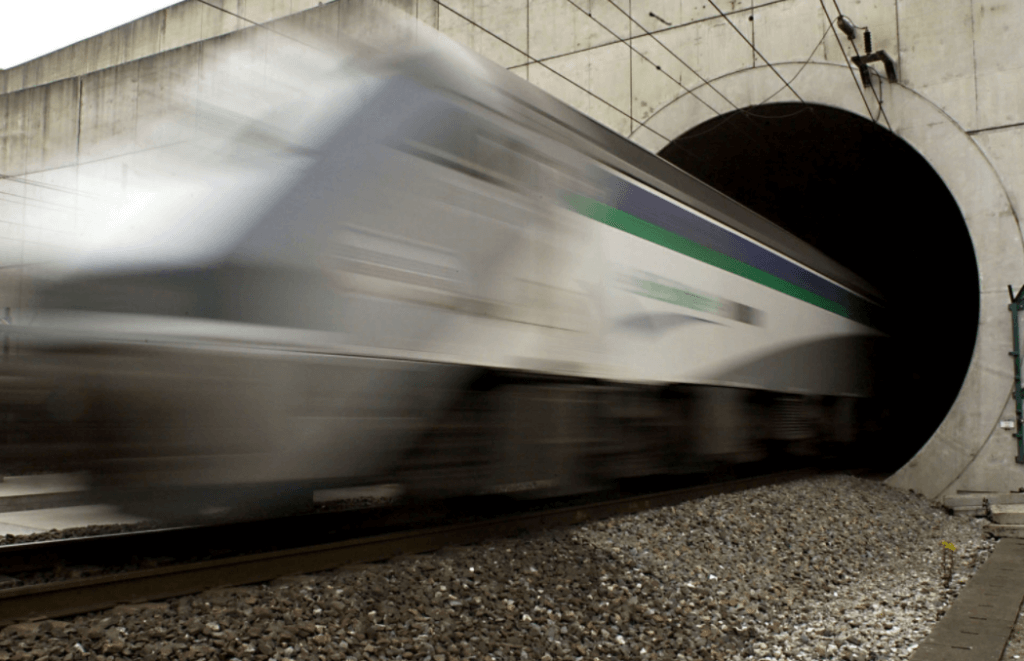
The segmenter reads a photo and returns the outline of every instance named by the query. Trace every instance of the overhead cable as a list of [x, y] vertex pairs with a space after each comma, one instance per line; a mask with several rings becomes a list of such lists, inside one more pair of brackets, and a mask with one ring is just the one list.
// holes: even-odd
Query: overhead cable
[[[591, 91], [560, 73], [522, 49], [512, 44], [498, 35], [453, 9], [440, 0], [436, 0], [437, 5], [447, 10], [513, 49], [534, 63], [543, 67], [599, 101], [634, 122], [641, 123], [628, 112], [624, 111]], [[670, 143], [670, 139], [655, 130], [645, 126], [644, 128]]]
[[[648, 30], [631, 14], [621, 7], [615, 4], [614, 0], [607, 0], [610, 5], [628, 17], [636, 27], [643, 31], [645, 37], [649, 37], [659, 46], [663, 48], [667, 51], [674, 57], [687, 69], [703, 83], [712, 89], [737, 111], [746, 115], [753, 115], [748, 109], [739, 107], [720, 90], [713, 85], [709, 80], [702, 76], [694, 69], [681, 57], [673, 50], [667, 46]], [[825, 30], [818, 42], [808, 57], [801, 66], [800, 70], [790, 80], [790, 84], [797, 79], [807, 66], [814, 54], [828, 35], [828, 30]], [[782, 87], [776, 92], [764, 100], [754, 106], [763, 105], [786, 87]], [[668, 21], [659, 16], [653, 16], [664, 23], [668, 24]], [[755, 117], [761, 117], [756, 114]]]
[[755, 54], [759, 56], [771, 69], [775, 74], [797, 98], [799, 100], [804, 103], [806, 102], [774, 66], [771, 62], [760, 53], [755, 46], [719, 7], [713, 0], [707, 0], [719, 13], [726, 21], [741, 37], [753, 50]]
[[[638, 55], [653, 66], [661, 73], [677, 85], [681, 87], [689, 94], [705, 105], [709, 109], [717, 115], [722, 115], [719, 111], [698, 96], [689, 88], [647, 57], [641, 53], [630, 43], [628, 38], [621, 37], [610, 28], [602, 23], [581, 7], [573, 0], [565, 0], [578, 10], [589, 17], [592, 21], [603, 28], [619, 42], [627, 46], [630, 50]], [[726, 99], [729, 104], [736, 108], [735, 104]], [[618, 9], [614, 2], [609, 2], [614, 6]]]
[[[625, 15], [630, 21], [644, 31], [645, 35], [649, 37], [691, 72], [700, 80], [720, 96], [731, 106], [735, 109], [739, 110], [738, 106], [734, 103], [692, 67], [648, 30], [631, 15], [620, 7], [612, 0], [608, 0], [611, 5], [621, 13]], [[684, 86], [688, 93], [694, 93]], [[660, 71], [660, 66], [656, 65]]]
[[[827, 27], [816, 45], [797, 71], [790, 80], [790, 84], [795, 80], [809, 64], [817, 51], [821, 47], [831, 30], [831, 26]], [[754, 106], [755, 107], [766, 104], [773, 98], [785, 89], [787, 87], [782, 87], [765, 99]]]
[[[689, 88], [666, 72], [658, 65], [635, 49], [630, 42], [631, 40], [620, 37], [612, 30], [584, 10], [573, 0], [566, 0], [571, 4], [608, 32], [619, 41], [623, 43], [675, 83], [681, 87], [689, 95], [701, 102], [719, 117], [723, 115]], [[757, 116], [740, 108], [670, 49], [639, 23], [628, 13], [611, 0], [608, 0], [611, 5], [639, 27], [649, 36], [692, 72], [706, 85], [718, 94], [733, 108], [735, 113], [743, 115]], [[764, 136], [751, 135], [742, 125], [737, 129], [751, 140], [766, 140]], [[651, 130], [646, 120], [637, 122], [640, 127]], [[680, 145], [679, 148], [689, 152]], [[683, 94], [675, 99], [682, 98]]]
[[[750, 108], [744, 108], [727, 116], [723, 121], [696, 133], [690, 132], [686, 134], [688, 138], [700, 136], [722, 128], [733, 118], [739, 116], [745, 116], [763, 119], [786, 119], [803, 113], [812, 111], [812, 107], [808, 105], [799, 110], [784, 115], [754, 113]], [[789, 81], [791, 83], [797, 78], [808, 65], [831, 31], [827, 26], [821, 37], [801, 66]], [[783, 86], [768, 97], [751, 108], [757, 108], [766, 104], [787, 87]], [[655, 116], [653, 115], [646, 120], [641, 125], [646, 127], [646, 122]], [[674, 98], [670, 103], [682, 97]]]
[[835, 27], [835, 22], [831, 19], [823, 0], [819, 0], [820, 5], [825, 15], [827, 21], [830, 26], [839, 47], [840, 51], [843, 55], [855, 83], [855, 85], [862, 99], [869, 117], [874, 117], [874, 111], [871, 109], [867, 99], [862, 90], [852, 66], [846, 53], [842, 42]]
[[[889, 122], [887, 115], [884, 110], [880, 96], [874, 89], [873, 85], [869, 85], [870, 89], [878, 104], [880, 113], [885, 120], [890, 132], [892, 128]], [[837, 0], [833, 0], [834, 5], [840, 18], [845, 18], [840, 9]], [[860, 58], [860, 54], [855, 40], [851, 38], [851, 42], [854, 48], [857, 58]], [[846, 54], [840, 42], [840, 48], [843, 52], [845, 58], [846, 58]], [[847, 57], [847, 64], [850, 65], [849, 59]], [[873, 115], [869, 109], [869, 114]], [[851, 25], [852, 21], [850, 21]], [[851, 71], [852, 73], [852, 66]]]

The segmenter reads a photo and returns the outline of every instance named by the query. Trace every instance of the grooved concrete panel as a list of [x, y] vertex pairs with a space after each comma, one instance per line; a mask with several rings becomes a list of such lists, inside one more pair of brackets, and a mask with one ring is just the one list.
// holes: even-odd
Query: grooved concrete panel
[[975, 41], [971, 3], [960, 0], [899, 0], [900, 55], [902, 83], [920, 92], [950, 115], [963, 127], [970, 129], [977, 127], [974, 45]]
[[911, 657], [912, 661], [941, 661], [952, 660], [975, 661], [999, 661], [1024, 598], [1024, 540], [1002, 539], [997, 543], [995, 551], [963, 589], [947, 613]]
[[545, 66], [538, 64], [528, 64], [528, 73], [530, 82], [543, 88], [567, 104], [582, 109], [586, 114], [612, 129], [624, 134], [630, 130], [630, 100], [629, 49], [625, 44], [617, 43], [546, 60]]
[[507, 68], [527, 63], [528, 41], [528, 0], [454, 0], [444, 3], [452, 9], [438, 8], [438, 23], [440, 31], [462, 45]]
[[1019, 56], [1020, 50], [1019, 26], [1024, 23], [1024, 4], [1013, 0], [977, 0], [973, 3], [974, 55], [977, 78], [978, 126], [998, 126], [1024, 121], [1024, 87], [1021, 83], [1024, 78], [1024, 63]]
[[138, 149], [136, 134], [138, 99], [139, 62], [132, 62], [121, 66], [103, 70], [83, 77], [82, 84], [79, 154], [81, 160], [95, 160]]
[[976, 135], [974, 139], [982, 148], [988, 158], [999, 172], [1003, 181], [1006, 186], [1011, 203], [1015, 209], [1021, 209], [1024, 202], [1024, 161], [1019, 157], [1024, 151], [1024, 126], [1017, 126], [990, 131]]
[[[716, 18], [660, 32], [656, 35], [636, 37], [631, 43], [636, 52], [632, 54], [631, 62], [633, 99], [630, 112], [638, 120], [645, 121], [658, 111], [687, 92], [702, 87], [702, 78], [710, 81], [724, 73], [748, 66], [753, 62], [753, 52], [724, 19]], [[710, 89], [713, 109], [724, 111], [734, 110], [728, 101]], [[745, 15], [737, 15], [734, 19], [749, 40], [751, 28]], [[734, 46], [717, 50], [706, 47], [711, 43], [726, 43]]]
[[160, 11], [24, 64], [0, 72], [0, 92], [11, 92], [101, 70], [246, 28], [254, 22], [263, 23], [295, 14], [319, 5], [319, 0], [212, 0], [214, 4], [232, 13], [244, 16], [250, 20], [245, 21], [195, 0], [186, 0]]
[[628, 16], [619, 11], [607, 0], [530, 0], [529, 51], [532, 57], [542, 59], [579, 52], [588, 49], [611, 44], [630, 36], [630, 22]]
[[[763, 57], [773, 64], [777, 63], [803, 61], [813, 58], [830, 61], [844, 61], [829, 26], [830, 24], [819, 2], [808, 3], [783, 3], [778, 6], [766, 7], [753, 12], [754, 44]], [[810, 31], [812, 26], [819, 34], [819, 38], [810, 43], [803, 40], [794, 40], [789, 37], [789, 28], [793, 25], [804, 25]], [[759, 58], [758, 63], [763, 65], [763, 60]]]

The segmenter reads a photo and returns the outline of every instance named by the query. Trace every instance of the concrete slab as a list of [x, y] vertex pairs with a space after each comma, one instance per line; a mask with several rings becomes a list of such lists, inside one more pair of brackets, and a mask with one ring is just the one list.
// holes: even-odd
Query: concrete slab
[[991, 514], [991, 518], [994, 523], [1002, 525], [1024, 525], [1024, 505], [1016, 504], [994, 504], [990, 506]]
[[923, 643], [917, 649], [911, 659], [915, 661], [921, 660], [934, 661], [993, 661], [1000, 659], [998, 655], [993, 657], [990, 650], [978, 648], [968, 645], [961, 645], [951, 646], [947, 644]]
[[951, 509], [974, 507], [982, 507], [989, 498], [995, 494], [989, 493], [972, 493], [970, 494], [961, 494], [945, 496], [942, 500], [944, 507]]
[[984, 506], [971, 506], [967, 507], [961, 507], [951, 508], [953, 514], [957, 515], [977, 517], [982, 517], [987, 515], [989, 510]]
[[964, 588], [945, 616], [910, 657], [912, 661], [938, 661], [957, 660], [998, 661], [1009, 637], [1024, 597], [1024, 540], [1004, 539], [998, 542], [992, 555]]
[[994, 537], [1003, 538], [1024, 539], [1024, 525], [1000, 525], [990, 523], [985, 526], [986, 532]]
[[944, 507], [955, 510], [973, 507], [984, 507], [986, 502], [991, 505], [1024, 505], [1024, 493], [1018, 492], [973, 492], [971, 493], [960, 493], [943, 497], [942, 502]]
[[4, 513], [0, 515], [0, 534], [27, 534], [95, 525], [110, 525], [140, 523], [143, 519], [121, 513], [112, 507], [104, 505], [81, 505], [77, 506]]
[[1024, 493], [1016, 492], [1012, 492], [1010, 493], [997, 493], [992, 495], [989, 499], [989, 504], [994, 504], [1007, 505], [1011, 504], [1024, 505]]
[[975, 652], [981, 658], [987, 658], [996, 661], [1000, 657], [1013, 625], [1012, 621], [980, 619], [966, 619], [955, 626], [945, 627], [937, 627], [937, 631], [927, 639], [929, 643], [935, 645], [945, 645], [954, 650]]

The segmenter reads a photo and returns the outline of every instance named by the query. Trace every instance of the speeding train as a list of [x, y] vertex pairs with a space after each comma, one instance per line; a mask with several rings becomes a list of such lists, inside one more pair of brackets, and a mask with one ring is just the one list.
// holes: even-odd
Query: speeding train
[[412, 498], [467, 496], [500, 489], [532, 495], [576, 492], [648, 475], [705, 471], [775, 453], [840, 455], [856, 448], [874, 426], [871, 355], [880, 339], [884, 301], [871, 285], [765, 219], [512, 74], [456, 47], [346, 62], [325, 78], [284, 135], [254, 121], [235, 132], [200, 176], [206, 191], [192, 202], [139, 210], [121, 234], [66, 262], [60, 277], [39, 286], [32, 313], [8, 328], [15, 349], [6, 365], [7, 452], [22, 448], [49, 466], [87, 470], [98, 495], [132, 512], [167, 519], [256, 516], [305, 508], [319, 489], [395, 484]]

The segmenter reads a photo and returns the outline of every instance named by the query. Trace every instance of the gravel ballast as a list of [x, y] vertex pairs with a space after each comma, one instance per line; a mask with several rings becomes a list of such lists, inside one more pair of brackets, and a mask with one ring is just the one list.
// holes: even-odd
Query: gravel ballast
[[[155, 659], [407, 659], [443, 661], [501, 659], [892, 659], [908, 657], [995, 544], [982, 531], [980, 520], [950, 516], [921, 497], [851, 476], [818, 478], [713, 497], [587, 525], [371, 565], [210, 592], [154, 604], [123, 606], [94, 615], [8, 626], [0, 634], [0, 659], [150, 658]], [[947, 588], [941, 569], [942, 541], [956, 545], [954, 572]]]

